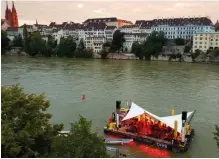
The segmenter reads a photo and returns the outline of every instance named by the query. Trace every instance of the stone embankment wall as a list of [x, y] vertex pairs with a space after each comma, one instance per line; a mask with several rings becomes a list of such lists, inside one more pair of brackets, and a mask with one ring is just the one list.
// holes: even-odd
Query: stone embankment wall
[[17, 47], [18, 48], [12, 48], [11, 50], [7, 50], [5, 53], [6, 55], [15, 56], [28, 56], [28, 54], [23, 51], [21, 51], [21, 49]]

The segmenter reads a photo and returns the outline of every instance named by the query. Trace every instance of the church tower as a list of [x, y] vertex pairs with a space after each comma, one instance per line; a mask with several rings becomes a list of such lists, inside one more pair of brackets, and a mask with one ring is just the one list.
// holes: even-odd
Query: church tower
[[18, 22], [18, 18], [16, 9], [14, 5], [14, 1], [12, 1], [12, 19], [13, 27], [19, 27]]
[[6, 5], [5, 16], [5, 20], [7, 20], [10, 24], [8, 25], [13, 25], [11, 23], [12, 17], [12, 13], [10, 9], [8, 7], [8, 3], [6, 0]]
[[8, 7], [8, 3], [6, 0], [6, 5], [5, 16], [5, 20], [7, 20], [10, 26], [13, 27], [18, 27], [19, 26], [18, 21], [18, 17], [16, 9], [14, 5], [14, 1], [12, 1], [12, 9], [11, 11]]

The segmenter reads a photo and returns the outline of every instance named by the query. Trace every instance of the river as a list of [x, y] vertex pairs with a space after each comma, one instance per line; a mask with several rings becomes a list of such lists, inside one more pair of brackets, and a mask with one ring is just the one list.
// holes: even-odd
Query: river
[[[10, 85], [18, 83], [29, 93], [39, 93], [44, 92], [47, 97], [51, 101], [51, 105], [48, 111], [53, 115], [51, 123], [63, 123], [65, 126], [65, 130], [69, 130], [70, 124], [78, 119], [78, 115], [80, 114], [93, 121], [93, 129], [103, 135], [103, 128], [109, 117], [112, 111], [114, 111], [116, 106], [116, 100], [131, 100], [151, 112], [159, 116], [166, 116], [171, 115], [171, 109], [174, 108], [177, 114], [184, 110], [190, 111], [197, 110], [192, 122], [192, 128], [194, 128], [196, 133], [192, 144], [189, 151], [192, 157], [219, 157], [219, 152], [213, 139], [214, 124], [219, 124], [219, 65], [214, 65], [170, 62], [160, 61], [154, 61], [150, 62], [144, 61], [110, 60], [78, 60], [54, 58], [39, 58], [4, 56], [2, 58], [2, 85]], [[142, 145], [134, 145], [130, 146], [122, 146], [120, 150], [131, 155], [128, 157], [157, 157], [155, 153], [160, 151], [156, 149], [152, 150], [151, 149], [142, 147]], [[170, 152], [162, 152], [168, 157], [187, 157], [186, 154], [174, 154]], [[81, 100], [82, 94], [86, 95], [87, 99], [84, 101]]]

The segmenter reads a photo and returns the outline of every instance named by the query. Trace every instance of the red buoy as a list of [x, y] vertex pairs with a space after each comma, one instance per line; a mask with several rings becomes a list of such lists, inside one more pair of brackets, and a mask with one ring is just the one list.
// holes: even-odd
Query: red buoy
[[82, 100], [85, 100], [86, 98], [86, 96], [84, 95], [82, 95]]

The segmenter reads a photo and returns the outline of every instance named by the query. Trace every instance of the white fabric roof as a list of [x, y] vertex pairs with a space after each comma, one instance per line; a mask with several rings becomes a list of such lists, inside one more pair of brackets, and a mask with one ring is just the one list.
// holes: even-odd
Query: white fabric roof
[[122, 121], [133, 118], [134, 117], [136, 117], [145, 113], [158, 120], [159, 120], [159, 117], [147, 111], [139, 106], [132, 102], [131, 107], [129, 111], [125, 117], [124, 117]]
[[[182, 114], [177, 115], [164, 117], [160, 117], [160, 121], [164, 123], [174, 129], [174, 124], [175, 120], [178, 121], [178, 132], [181, 133], [182, 127]], [[189, 119], [194, 112], [193, 110], [192, 112], [188, 112], [187, 115], [187, 119]]]
[[[145, 113], [152, 117], [153, 118], [162, 122], [174, 129], [174, 124], [175, 120], [178, 121], [178, 132], [181, 133], [182, 125], [182, 114], [172, 116], [160, 117], [149, 112], [132, 102], [131, 107], [129, 111], [126, 116], [122, 119], [122, 121], [136, 117]], [[192, 112], [188, 112], [187, 115], [187, 119], [189, 119], [194, 112], [193, 110]]]

